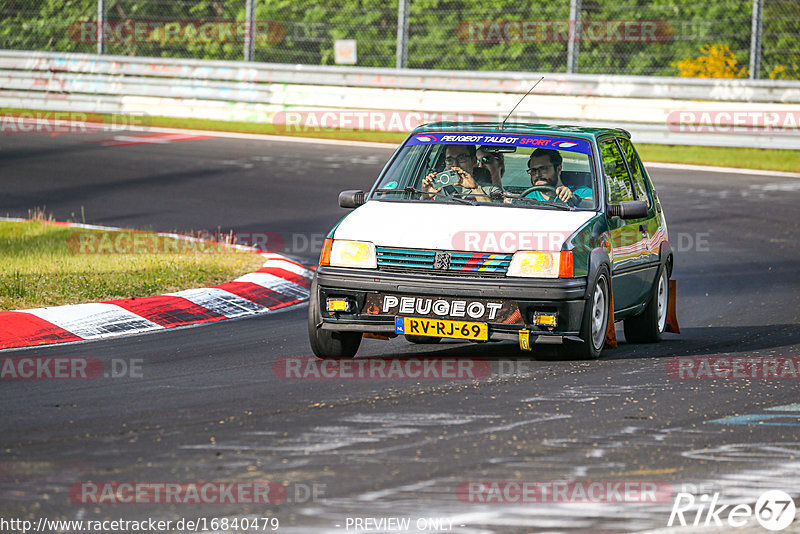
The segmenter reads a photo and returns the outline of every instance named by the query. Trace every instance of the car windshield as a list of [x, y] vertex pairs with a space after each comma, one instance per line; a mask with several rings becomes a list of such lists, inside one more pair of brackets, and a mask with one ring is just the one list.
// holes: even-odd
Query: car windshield
[[494, 204], [555, 209], [596, 209], [595, 178], [591, 144], [588, 140], [547, 135], [465, 132], [455, 133], [433, 132], [418, 134], [410, 137], [372, 191], [371, 199], [423, 202], [447, 202], [471, 204]]

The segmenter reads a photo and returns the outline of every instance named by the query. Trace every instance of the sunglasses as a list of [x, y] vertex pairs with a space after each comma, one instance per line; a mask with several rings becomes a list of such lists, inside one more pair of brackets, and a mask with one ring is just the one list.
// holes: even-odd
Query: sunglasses
[[493, 161], [502, 161], [502, 157], [494, 154], [489, 154], [485, 156], [483, 156], [480, 160], [480, 162], [484, 164], [488, 164], [492, 162]]

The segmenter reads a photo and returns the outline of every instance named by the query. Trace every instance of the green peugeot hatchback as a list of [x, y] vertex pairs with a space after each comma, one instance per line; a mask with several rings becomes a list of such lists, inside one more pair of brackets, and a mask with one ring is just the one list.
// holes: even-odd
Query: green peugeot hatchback
[[624, 321], [625, 338], [630, 342], [655, 342], [668, 328], [673, 257], [665, 219], [658, 195], [625, 130], [522, 124], [440, 122], [423, 126], [412, 132], [393, 155], [370, 191], [343, 191], [338, 198], [342, 208], [355, 208], [328, 233], [311, 290], [308, 323], [311, 348], [319, 358], [349, 358], [355, 356], [364, 335], [393, 338], [401, 335], [415, 343], [434, 343], [446, 338], [477, 342], [515, 340], [523, 350], [535, 350], [537, 344], [560, 344], [572, 357], [597, 358], [614, 330], [614, 321]]

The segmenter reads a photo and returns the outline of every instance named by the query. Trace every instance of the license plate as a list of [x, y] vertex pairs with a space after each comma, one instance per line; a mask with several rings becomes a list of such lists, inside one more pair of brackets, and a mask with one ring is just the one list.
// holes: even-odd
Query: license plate
[[399, 334], [416, 335], [451, 338], [456, 339], [481, 340], [488, 340], [488, 327], [487, 323], [433, 319], [413, 317], [399, 317], [395, 317], [396, 333]]

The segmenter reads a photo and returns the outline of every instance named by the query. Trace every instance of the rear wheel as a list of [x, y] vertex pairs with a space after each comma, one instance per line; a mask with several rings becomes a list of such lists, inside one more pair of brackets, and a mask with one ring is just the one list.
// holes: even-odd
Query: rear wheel
[[441, 337], [426, 336], [414, 335], [405, 335], [406, 340], [412, 343], [417, 344], [436, 344], [441, 341]]
[[605, 342], [606, 333], [609, 319], [611, 298], [607, 272], [604, 267], [597, 276], [591, 293], [585, 304], [580, 334], [582, 342], [565, 341], [564, 347], [571, 356], [583, 359], [595, 359], [599, 357]]
[[340, 332], [322, 329], [317, 327], [323, 323], [319, 306], [318, 285], [316, 276], [310, 290], [308, 317], [308, 327], [309, 339], [312, 350], [317, 357], [324, 359], [346, 359], [354, 357], [361, 343], [362, 333], [358, 332]]
[[624, 320], [624, 329], [626, 340], [632, 343], [650, 343], [660, 341], [665, 330], [668, 314], [669, 292], [669, 282], [667, 275], [666, 265], [662, 265], [659, 269], [658, 275], [651, 291], [650, 299], [642, 314]]

